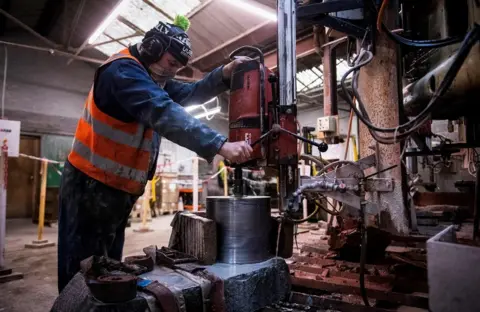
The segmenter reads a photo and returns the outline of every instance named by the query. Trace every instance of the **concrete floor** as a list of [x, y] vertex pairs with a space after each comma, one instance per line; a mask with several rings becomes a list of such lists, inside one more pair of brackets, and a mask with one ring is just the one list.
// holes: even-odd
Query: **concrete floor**
[[[28, 219], [13, 219], [7, 221], [6, 245], [5, 249], [6, 267], [24, 274], [24, 279], [0, 284], [0, 312], [39, 312], [49, 311], [58, 294], [57, 287], [57, 246], [38, 250], [32, 249], [25, 249], [24, 245], [37, 238], [37, 227]], [[173, 215], [157, 217], [147, 224], [154, 232], [142, 233], [136, 233], [132, 231], [140, 227], [140, 223], [132, 223], [131, 227], [126, 229], [126, 238], [124, 250], [124, 256], [143, 254], [142, 249], [148, 245], [167, 246], [171, 230], [170, 224]], [[57, 228], [54, 224], [53, 227], [46, 227], [44, 233], [44, 239], [55, 242], [57, 241]]]

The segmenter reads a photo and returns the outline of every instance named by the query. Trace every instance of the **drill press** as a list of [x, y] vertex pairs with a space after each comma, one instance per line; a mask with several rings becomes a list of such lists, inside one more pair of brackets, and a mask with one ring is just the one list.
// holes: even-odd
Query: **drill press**
[[249, 53], [253, 59], [237, 66], [232, 74], [230, 92], [229, 123], [229, 141], [245, 141], [253, 147], [250, 161], [242, 164], [234, 164], [234, 181], [233, 196], [207, 198], [207, 217], [216, 221], [219, 229], [219, 258], [222, 262], [233, 263], [243, 263], [258, 262], [269, 257], [269, 233], [271, 229], [271, 213], [269, 196], [245, 196], [243, 168], [273, 167], [278, 171], [279, 209], [282, 213], [294, 214], [298, 209], [298, 204], [293, 194], [298, 187], [298, 156], [297, 140], [300, 139], [318, 147], [322, 153], [328, 149], [327, 144], [314, 142], [297, 134], [296, 106], [293, 102], [283, 106], [280, 97], [282, 93], [278, 74], [265, 67], [263, 53], [257, 48], [246, 46], [236, 50], [229, 56], [233, 60], [237, 55]]

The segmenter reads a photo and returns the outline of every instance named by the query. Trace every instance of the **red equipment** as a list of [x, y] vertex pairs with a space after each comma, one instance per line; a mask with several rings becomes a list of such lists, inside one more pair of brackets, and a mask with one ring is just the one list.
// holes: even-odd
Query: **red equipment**
[[[296, 138], [284, 132], [279, 132], [272, 134], [267, 134], [276, 123], [282, 128], [297, 134], [296, 106], [281, 109], [278, 104], [277, 90], [278, 90], [276, 75], [264, 66], [264, 59], [263, 54], [259, 49], [247, 46], [237, 49], [229, 56], [233, 58], [243, 52], [253, 52], [258, 55], [259, 60], [252, 60], [238, 65], [232, 74], [231, 80], [229, 116], [229, 140], [233, 142], [244, 140], [249, 144], [254, 145], [252, 159], [246, 166], [260, 166], [297, 165], [298, 161]], [[262, 135], [269, 136], [261, 140]]]

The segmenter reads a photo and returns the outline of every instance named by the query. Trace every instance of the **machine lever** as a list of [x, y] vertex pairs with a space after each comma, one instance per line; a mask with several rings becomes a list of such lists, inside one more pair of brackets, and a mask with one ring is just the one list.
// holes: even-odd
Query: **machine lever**
[[265, 133], [258, 139], [251, 144], [252, 149], [255, 145], [256, 145], [261, 142], [266, 138], [272, 133], [272, 130], [270, 130]]
[[[319, 152], [325, 152], [328, 150], [328, 146], [326, 143], [322, 142], [318, 143], [314, 141], [303, 137], [281, 127], [277, 125], [278, 130], [276, 131], [282, 131], [302, 141], [317, 147], [319, 150]], [[273, 131], [275, 128], [275, 124], [272, 128]]]

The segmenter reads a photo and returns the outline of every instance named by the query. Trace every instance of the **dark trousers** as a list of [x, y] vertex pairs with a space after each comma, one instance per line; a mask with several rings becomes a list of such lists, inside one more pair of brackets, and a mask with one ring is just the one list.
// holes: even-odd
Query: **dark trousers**
[[93, 255], [101, 256], [105, 255], [116, 260], [121, 260], [123, 249], [125, 228], [132, 208], [138, 197], [110, 187], [84, 174], [66, 161], [63, 173], [59, 196], [58, 248], [58, 288], [60, 293], [80, 269], [80, 262]]

